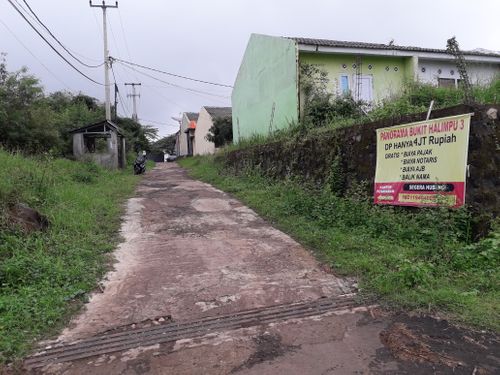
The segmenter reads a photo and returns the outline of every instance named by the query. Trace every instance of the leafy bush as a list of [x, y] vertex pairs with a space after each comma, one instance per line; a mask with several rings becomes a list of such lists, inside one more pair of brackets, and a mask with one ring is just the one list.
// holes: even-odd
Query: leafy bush
[[432, 264], [421, 261], [417, 261], [406, 259], [398, 265], [397, 270], [394, 274], [394, 281], [403, 285], [408, 288], [423, 287], [430, 287], [431, 281], [433, 280], [432, 271]]
[[[384, 100], [369, 113], [370, 119], [381, 119], [391, 117], [397, 117], [408, 114], [423, 112], [427, 110], [432, 100], [434, 100], [434, 104], [433, 108], [437, 109], [457, 105], [463, 103], [464, 97], [464, 91], [460, 88], [437, 87], [433, 85], [416, 82], [406, 83], [401, 94], [395, 97]], [[481, 104], [498, 103], [500, 96], [500, 77], [496, 77], [488, 85], [482, 86], [475, 86], [473, 89], [476, 101]]]
[[362, 116], [362, 107], [363, 103], [358, 103], [349, 95], [339, 97], [335, 96], [329, 91], [327, 86], [329, 81], [327, 72], [316, 65], [310, 64], [300, 64], [300, 88], [303, 98], [303, 125], [310, 127], [319, 127], [324, 126], [336, 119], [355, 118]]

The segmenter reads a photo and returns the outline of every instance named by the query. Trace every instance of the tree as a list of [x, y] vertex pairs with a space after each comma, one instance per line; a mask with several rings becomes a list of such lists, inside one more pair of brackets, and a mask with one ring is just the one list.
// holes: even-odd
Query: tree
[[[81, 93], [75, 95], [69, 92], [61, 91], [46, 95], [40, 82], [37, 78], [29, 74], [27, 68], [23, 68], [16, 72], [7, 71], [5, 54], [0, 54], [0, 145], [8, 149], [32, 153], [48, 152], [65, 156], [72, 154], [72, 138], [69, 130], [101, 121], [105, 116], [104, 106], [97, 99]], [[143, 150], [149, 151], [151, 143], [158, 138], [158, 129], [148, 125], [142, 125], [129, 118], [118, 118], [116, 122], [124, 131], [129, 150], [137, 152]]]
[[170, 154], [174, 153], [175, 151], [176, 135], [174, 134], [162, 138], [155, 142], [151, 145], [151, 151], [157, 153], [161, 153], [161, 152], [165, 151]]
[[4, 53], [0, 57], [0, 142], [5, 148], [23, 150], [30, 152], [47, 151], [54, 145], [59, 146], [59, 134], [54, 124], [51, 109], [45, 105], [43, 89], [38, 79], [28, 73], [27, 69], [23, 68], [13, 73], [7, 71]]
[[231, 144], [233, 139], [232, 124], [232, 118], [228, 117], [215, 118], [214, 123], [208, 132], [205, 138], [209, 141], [214, 143], [216, 147], [221, 147], [227, 144]]
[[126, 140], [127, 147], [127, 151], [137, 153], [144, 150], [149, 152], [151, 149], [151, 142], [158, 138], [158, 129], [154, 127], [147, 125], [142, 125], [130, 118], [126, 118], [118, 117], [116, 123], [124, 132]]

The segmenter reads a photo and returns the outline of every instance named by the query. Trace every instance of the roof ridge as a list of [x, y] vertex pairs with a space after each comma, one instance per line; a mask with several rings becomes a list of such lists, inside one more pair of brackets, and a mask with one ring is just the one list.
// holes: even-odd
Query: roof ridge
[[[293, 40], [300, 44], [312, 45], [329, 47], [360, 48], [395, 50], [407, 51], [424, 52], [443, 53], [448, 54], [447, 49], [431, 48], [412, 46], [407, 46], [392, 44], [388, 44], [368, 42], [348, 41], [318, 38], [296, 37], [283, 37], [285, 38]], [[477, 50], [462, 50], [463, 53], [467, 55], [481, 56], [500, 57], [500, 54], [495, 51], [487, 52], [478, 51]]]

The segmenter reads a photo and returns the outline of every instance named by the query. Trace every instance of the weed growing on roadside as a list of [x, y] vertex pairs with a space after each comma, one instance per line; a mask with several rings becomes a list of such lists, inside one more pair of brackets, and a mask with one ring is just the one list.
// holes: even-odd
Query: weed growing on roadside
[[239, 171], [237, 176], [222, 168], [213, 157], [183, 159], [180, 164], [190, 169], [192, 175], [235, 195], [279, 228], [290, 234], [313, 251], [322, 260], [329, 263], [339, 275], [353, 275], [359, 277], [362, 291], [365, 295], [377, 295], [378, 299], [398, 308], [433, 310], [473, 325], [500, 329], [500, 310], [498, 302], [500, 290], [500, 225], [496, 222], [490, 236], [476, 243], [471, 243], [470, 232], [470, 213], [465, 209], [430, 208], [410, 210], [400, 207], [374, 206], [366, 193], [366, 181], [353, 186], [341, 197], [329, 188], [319, 189], [307, 187], [292, 180], [279, 181], [267, 179], [254, 170]]
[[[132, 192], [138, 178], [128, 171], [109, 171], [91, 163], [82, 163], [47, 157], [27, 158], [0, 150], [0, 250], [0, 363], [22, 356], [37, 339], [61, 326], [70, 312], [86, 298], [87, 293], [93, 290], [106, 269], [109, 261], [107, 254], [112, 251], [118, 239], [117, 235], [123, 202]], [[24, 203], [47, 216], [50, 223], [48, 230], [42, 232], [24, 233], [11, 225], [7, 210], [16, 203]]]

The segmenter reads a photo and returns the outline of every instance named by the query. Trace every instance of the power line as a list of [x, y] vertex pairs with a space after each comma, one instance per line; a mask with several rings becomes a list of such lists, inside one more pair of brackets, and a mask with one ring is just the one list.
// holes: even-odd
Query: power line
[[[115, 66], [112, 64], [111, 63], [111, 68], [115, 82], [116, 83], [118, 84], [118, 80], [120, 82], [125, 82], [125, 81], [122, 76], [121, 77], [118, 69], [113, 69], [117, 66]], [[127, 116], [130, 117], [128, 113], [132, 113], [132, 111], [128, 105], [128, 100], [126, 100], [125, 99], [124, 104], [127, 110]], [[119, 85], [122, 85], [124, 83], [119, 83]], [[123, 108], [123, 103], [122, 106]]]
[[118, 44], [117, 39], [114, 32], [110, 19], [107, 19], [108, 24], [111, 31], [112, 36], [115, 46], [116, 50], [118, 55], [121, 55], [118, 50]]
[[118, 91], [118, 94], [120, 101], [121, 106], [125, 116], [128, 118], [130, 118], [129, 112], [125, 107], [125, 102], [122, 96], [120, 91]]
[[0, 19], [0, 22], [7, 30], [18, 42], [21, 46], [23, 46], [38, 63], [51, 75], [58, 81], [64, 85], [67, 89], [71, 91], [71, 88], [54, 73], [29, 49], [16, 35], [5, 23], [4, 21]]
[[122, 19], [120, 10], [118, 8], [118, 12], [120, 24], [122, 32], [122, 38], [123, 38], [127, 53], [129, 58], [131, 59], [131, 56], [129, 47], [127, 41], [126, 36]]
[[118, 94], [120, 101], [121, 106], [124, 113], [127, 118], [130, 118], [129, 112], [130, 111], [126, 110], [124, 103], [125, 103], [120, 91], [118, 91]]
[[[185, 107], [174, 101], [166, 96], [158, 90], [153, 86], [149, 85], [144, 85], [142, 86], [150, 89], [158, 95], [165, 99], [167, 101], [179, 108], [182, 109]], [[160, 87], [164, 88], [164, 86], [157, 86]]]
[[18, 0], [14, 0], [18, 7], [23, 11], [28, 14], [28, 15], [33, 21], [37, 21], [35, 17], [31, 14], [29, 12], [24, 6], [24, 5], [19, 2]]
[[[122, 36], [124, 42], [127, 55], [130, 60], [133, 60], [131, 55], [129, 45], [127, 41], [124, 24], [122, 18], [120, 9], [118, 7], [118, 13], [120, 25], [121, 26]], [[134, 75], [136, 80], [139, 81], [139, 79], [137, 75], [135, 73]]]
[[155, 124], [168, 126], [173, 127], [179, 128], [179, 125], [170, 124], [163, 122], [153, 120], [143, 119], [145, 118], [140, 118], [141, 121], [148, 122]]
[[70, 66], [81, 75], [90, 81], [96, 84], [103, 86], [103, 84], [93, 79], [81, 71], [76, 67], [65, 57], [43, 36], [40, 32], [26, 17], [16, 6], [12, 1], [13, 0], [8, 0], [8, 1], [11, 5], [22, 17], [31, 27], [46, 43], [52, 50]]
[[114, 59], [120, 62], [134, 66], [153, 71], [171, 76], [188, 80], [202, 83], [217, 86], [231, 88], [233, 88], [233, 86], [225, 84], [218, 83], [207, 81], [202, 80], [176, 74], [164, 71], [154, 68], [135, 63], [116, 58]]
[[[124, 101], [119, 90], [118, 89], [118, 94], [123, 112], [127, 118], [128, 116], [129, 118], [129, 112], [128, 105]], [[111, 69], [114, 80], [115, 85], [115, 89], [117, 86], [117, 82], [113, 66], [111, 63]], [[127, 106], [127, 110], [126, 111], [125, 106]]]
[[[203, 91], [189, 88], [168, 82], [143, 72], [136, 69], [131, 66], [123, 65], [122, 63], [122, 66], [137, 72], [140, 74], [144, 75], [152, 79], [163, 83], [167, 85], [191, 92], [213, 96], [227, 99], [230, 97], [226, 96], [220, 95]], [[120, 62], [120, 60], [115, 58], [109, 58], [111, 59]]]
[[68, 54], [81, 64], [87, 67], [92, 68], [97, 68], [101, 67], [104, 63], [103, 63], [96, 65], [91, 65], [84, 62], [77, 57], [61, 42], [59, 40], [51, 31], [41, 20], [38, 16], [33, 10], [27, 1], [28, 0], [23, 0], [23, 1], [29, 10], [40, 24], [49, 34]]
[[92, 12], [94, 20], [96, 24], [96, 28], [98, 31], [101, 37], [103, 37], [103, 31], [101, 29], [102, 25], [100, 25], [96, 15], [95, 12]]

